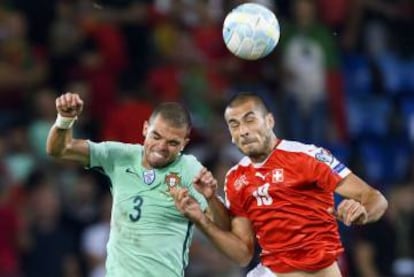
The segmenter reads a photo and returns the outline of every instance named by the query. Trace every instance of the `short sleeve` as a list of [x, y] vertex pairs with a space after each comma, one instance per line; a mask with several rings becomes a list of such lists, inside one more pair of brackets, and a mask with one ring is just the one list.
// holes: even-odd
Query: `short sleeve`
[[[225, 205], [226, 207], [229, 211], [232, 216], [247, 217], [247, 216], [243, 208], [242, 209], [242, 204], [241, 189], [237, 190], [236, 187], [240, 187], [243, 186], [243, 180], [240, 179], [244, 177], [239, 178], [235, 178], [233, 175], [228, 173], [225, 179], [224, 191], [225, 193]], [[237, 184], [237, 183], [241, 183], [242, 184]]]
[[191, 196], [199, 203], [202, 210], [205, 211], [207, 208], [208, 204], [204, 196], [195, 189], [192, 182], [195, 176], [200, 172], [203, 167], [203, 166], [194, 156], [190, 155], [186, 155], [185, 158], [186, 158], [185, 163], [183, 170], [183, 174], [184, 180], [183, 185], [188, 188], [188, 190]]
[[334, 191], [339, 182], [351, 173], [351, 172], [344, 164], [339, 161], [327, 150], [319, 147], [315, 147], [310, 153], [307, 173], [309, 174], [308, 177], [311, 181], [316, 181], [317, 186], [327, 191]]
[[127, 160], [131, 155], [131, 149], [128, 144], [117, 142], [112, 142], [112, 141], [96, 143], [88, 140], [90, 155], [89, 168], [102, 168], [105, 173], [109, 173], [113, 171], [115, 163], [123, 160]]

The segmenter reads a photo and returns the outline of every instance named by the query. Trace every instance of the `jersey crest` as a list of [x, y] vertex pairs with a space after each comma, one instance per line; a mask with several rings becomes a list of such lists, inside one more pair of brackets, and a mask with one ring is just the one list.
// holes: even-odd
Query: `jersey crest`
[[143, 175], [144, 183], [148, 185], [151, 185], [155, 179], [155, 172], [152, 168], [151, 170], [145, 170], [143, 173]]
[[165, 183], [168, 187], [169, 188], [175, 187], [176, 186], [180, 186], [181, 184], [181, 178], [178, 174], [177, 172], [170, 172], [165, 178]]
[[276, 168], [278, 169], [273, 169], [272, 172], [272, 182], [275, 183], [279, 183], [284, 181], [284, 173], [283, 168]]

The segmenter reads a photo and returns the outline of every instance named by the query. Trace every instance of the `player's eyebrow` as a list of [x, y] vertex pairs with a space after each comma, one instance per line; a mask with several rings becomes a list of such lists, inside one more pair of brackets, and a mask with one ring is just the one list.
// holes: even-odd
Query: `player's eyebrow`
[[250, 111], [243, 115], [243, 118], [247, 118], [249, 116], [253, 115], [254, 117], [255, 113], [254, 111]]
[[[250, 111], [248, 112], [242, 116], [242, 119], [244, 119], [249, 116], [253, 115], [254, 117], [255, 113], [254, 111]], [[240, 121], [234, 118], [231, 118], [227, 120], [228, 125], [229, 124], [234, 123], [236, 123]]]
[[237, 119], [231, 118], [226, 122], [230, 124], [231, 123], [236, 123], [239, 121], [235, 120]]
[[163, 136], [156, 131], [154, 130], [152, 131], [153, 133], [154, 134], [159, 137], [161, 137]]
[[180, 143], [180, 141], [176, 139], [171, 139], [166, 141], [169, 143], [181, 144]]
[[[180, 141], [177, 139], [170, 139], [166, 141], [168, 142], [166, 143], [171, 143], [180, 144]], [[159, 133], [157, 131], [153, 130], [153, 134], [154, 134], [159, 137], [162, 138], [164, 137]]]

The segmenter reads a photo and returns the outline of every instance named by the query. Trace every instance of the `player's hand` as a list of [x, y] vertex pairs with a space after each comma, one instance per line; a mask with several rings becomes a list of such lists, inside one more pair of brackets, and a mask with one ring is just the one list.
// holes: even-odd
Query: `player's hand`
[[368, 214], [366, 208], [359, 202], [352, 199], [343, 200], [338, 206], [336, 211], [334, 208], [328, 208], [328, 212], [333, 215], [339, 220], [343, 222], [345, 225], [350, 226], [354, 224], [359, 225], [365, 224], [368, 219]]
[[68, 117], [75, 117], [80, 115], [83, 109], [83, 105], [84, 105], [83, 101], [78, 94], [74, 93], [66, 93], [56, 98], [56, 107], [57, 111], [61, 116]]
[[202, 168], [198, 175], [193, 179], [193, 183], [195, 188], [199, 192], [208, 200], [210, 200], [216, 193], [218, 184], [217, 181], [212, 174], [212, 173], [205, 168]]
[[173, 198], [175, 202], [175, 205], [180, 212], [185, 216], [195, 223], [200, 221], [204, 214], [198, 202], [188, 194], [188, 190], [183, 188], [180, 188], [174, 187], [170, 189], [169, 193]]

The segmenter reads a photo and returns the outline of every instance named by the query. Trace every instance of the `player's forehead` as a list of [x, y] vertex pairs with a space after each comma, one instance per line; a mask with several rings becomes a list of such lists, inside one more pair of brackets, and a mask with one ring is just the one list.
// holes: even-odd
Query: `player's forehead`
[[178, 127], [173, 125], [169, 120], [164, 118], [160, 115], [158, 115], [150, 122], [149, 127], [149, 131], [158, 135], [168, 140], [182, 140], [186, 138], [188, 131], [186, 126], [184, 126]]
[[249, 99], [231, 106], [230, 106], [226, 108], [225, 113], [225, 118], [227, 122], [231, 120], [240, 120], [244, 117], [249, 115], [258, 116], [262, 114], [262, 110], [261, 110], [259, 105], [254, 100], [250, 99]]

